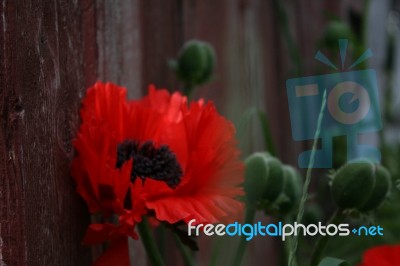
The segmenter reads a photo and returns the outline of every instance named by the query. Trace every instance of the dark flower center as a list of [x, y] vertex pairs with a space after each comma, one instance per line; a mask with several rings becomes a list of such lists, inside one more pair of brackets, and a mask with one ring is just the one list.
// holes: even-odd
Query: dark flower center
[[120, 169], [124, 163], [132, 158], [133, 158], [131, 176], [131, 182], [134, 182], [138, 176], [144, 182], [146, 178], [151, 178], [155, 180], [163, 181], [170, 187], [174, 189], [179, 185], [183, 173], [181, 168], [174, 153], [165, 144], [159, 147], [155, 147], [152, 141], [147, 141], [141, 144], [137, 141], [131, 140], [127, 140], [118, 145], [117, 150], [117, 155], [116, 168]]

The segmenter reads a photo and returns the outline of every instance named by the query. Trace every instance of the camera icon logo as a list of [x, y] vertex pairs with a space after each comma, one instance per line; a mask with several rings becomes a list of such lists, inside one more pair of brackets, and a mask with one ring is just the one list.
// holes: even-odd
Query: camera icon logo
[[[323, 118], [320, 131], [320, 147], [315, 154], [314, 168], [331, 168], [333, 161], [333, 137], [340, 136], [346, 136], [347, 142], [347, 161], [360, 158], [368, 158], [378, 163], [381, 157], [379, 149], [375, 146], [359, 143], [358, 138], [362, 133], [375, 132], [382, 130], [376, 73], [372, 68], [363, 70], [338, 72], [337, 73], [290, 79], [286, 82], [293, 139], [297, 141], [312, 140], [317, 129], [317, 122], [323, 99], [324, 90], [327, 96], [327, 105], [323, 112]], [[308, 168], [312, 150], [308, 150], [301, 153], [298, 159], [299, 167]], [[339, 45], [343, 68], [347, 46], [347, 40], [339, 40]], [[316, 59], [336, 69], [335, 65], [321, 53], [317, 52]], [[367, 50], [349, 69], [354, 67], [372, 55], [372, 51]]]
[[[371, 104], [368, 91], [363, 87], [356, 83], [351, 81], [346, 81], [340, 83], [333, 88], [330, 93], [328, 99], [328, 105], [327, 105], [329, 112], [336, 121], [343, 124], [355, 124], [362, 120], [367, 115], [370, 108]], [[357, 106], [355, 110], [348, 112], [342, 110], [346, 108], [341, 103], [342, 96], [343, 98], [347, 94], [353, 95], [351, 99], [348, 103], [350, 105], [357, 101]]]

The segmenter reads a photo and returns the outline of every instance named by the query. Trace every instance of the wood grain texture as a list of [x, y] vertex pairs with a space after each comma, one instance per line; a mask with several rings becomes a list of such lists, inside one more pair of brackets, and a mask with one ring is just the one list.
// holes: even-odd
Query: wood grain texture
[[74, 154], [71, 143], [79, 122], [78, 113], [80, 105], [80, 98], [84, 90], [83, 50], [80, 28], [81, 16], [80, 7], [76, 2], [52, 1], [42, 2], [2, 1], [1, 92], [0, 108], [2, 125], [0, 134], [1, 166], [1, 207], [0, 220], [2, 227], [4, 261], [8, 265], [87, 265], [90, 261], [89, 249], [82, 247], [80, 242], [89, 218], [83, 202], [75, 192], [73, 181], [69, 174], [70, 162]]

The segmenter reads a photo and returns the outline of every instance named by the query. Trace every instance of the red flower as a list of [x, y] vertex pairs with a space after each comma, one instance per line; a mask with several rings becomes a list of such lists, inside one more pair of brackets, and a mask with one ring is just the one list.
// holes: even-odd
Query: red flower
[[363, 256], [363, 262], [358, 266], [400, 266], [400, 245], [392, 245], [394, 246], [386, 245], [382, 245], [384, 246], [380, 246], [372, 248], [366, 251]]
[[72, 172], [77, 184], [77, 190], [88, 203], [90, 212], [94, 213], [101, 212], [105, 215], [117, 214], [119, 218], [119, 225], [105, 224], [91, 226], [85, 240], [92, 243], [128, 234], [134, 236], [133, 228], [135, 223], [141, 221], [141, 217], [150, 211], [158, 220], [173, 223], [195, 219], [200, 223], [212, 223], [231, 220], [241, 212], [244, 206], [235, 198], [243, 194], [241, 186], [243, 179], [243, 165], [238, 158], [239, 153], [236, 147], [233, 125], [219, 114], [212, 103], [205, 103], [201, 100], [187, 105], [187, 98], [178, 93], [171, 94], [165, 90], [156, 90], [154, 86], [150, 86], [148, 95], [140, 100], [126, 101], [126, 90], [113, 84], [96, 83], [86, 94], [81, 112], [82, 124], [74, 144], [78, 154], [73, 163]]

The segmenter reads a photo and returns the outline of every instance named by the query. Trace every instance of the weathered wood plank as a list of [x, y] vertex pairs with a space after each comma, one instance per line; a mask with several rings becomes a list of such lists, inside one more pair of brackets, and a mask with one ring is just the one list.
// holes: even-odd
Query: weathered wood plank
[[178, 89], [178, 85], [176, 81], [174, 73], [168, 68], [167, 64], [168, 60], [174, 58], [183, 42], [183, 33], [182, 29], [183, 25], [182, 14], [182, 0], [172, 0], [160, 1], [150, 0], [148, 1], [139, 1], [140, 5], [140, 19], [141, 55], [142, 87], [144, 92], [147, 92], [147, 87], [150, 83], [154, 84], [158, 87], [162, 87], [167, 88], [172, 91]]
[[85, 205], [76, 193], [73, 181], [69, 174], [70, 162], [73, 156], [72, 141], [79, 122], [78, 111], [80, 107], [80, 100], [85, 88], [81, 31], [81, 10], [77, 3], [60, 1], [44, 2], [2, 1], [1, 82], [1, 119], [0, 144], [1, 156], [0, 221], [2, 225], [3, 250], [4, 260], [7, 265], [88, 265], [91, 259], [89, 249], [79, 245], [89, 220]]

